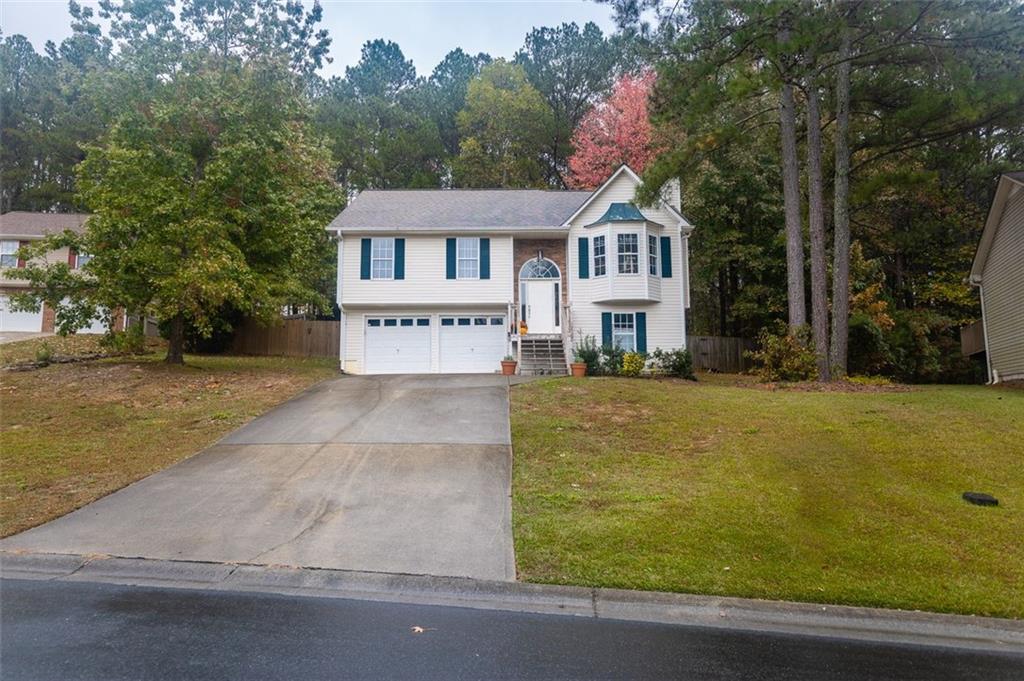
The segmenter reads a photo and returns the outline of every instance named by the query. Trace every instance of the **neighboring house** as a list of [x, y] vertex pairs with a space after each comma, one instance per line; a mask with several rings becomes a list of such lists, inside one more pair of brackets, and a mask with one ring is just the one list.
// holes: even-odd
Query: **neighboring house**
[[[77, 213], [42, 213], [22, 211], [11, 211], [0, 216], [0, 331], [54, 332], [55, 326], [55, 312], [45, 304], [35, 311], [29, 312], [13, 311], [10, 305], [9, 294], [27, 290], [28, 281], [7, 278], [6, 270], [25, 267], [25, 262], [18, 258], [17, 253], [20, 247], [34, 241], [68, 230], [81, 233], [89, 216]], [[77, 253], [67, 248], [61, 248], [45, 255], [46, 262], [67, 262], [72, 270], [80, 269], [89, 259], [88, 254]], [[82, 333], [104, 333], [106, 329], [101, 320], [95, 320], [78, 331]], [[119, 316], [115, 323], [123, 324]]]
[[[678, 182], [666, 187], [666, 198], [651, 208], [638, 208], [631, 203], [641, 178], [623, 165], [597, 191], [500, 190], [368, 190], [361, 193], [328, 227], [338, 239], [337, 301], [341, 311], [340, 368], [351, 373], [468, 373], [497, 371], [504, 355], [518, 357], [522, 372], [563, 374], [573, 346], [582, 336], [593, 336], [597, 343], [645, 352], [686, 347], [686, 310], [689, 304], [687, 239], [693, 228], [680, 213]], [[520, 322], [527, 323], [526, 335], [520, 334]]]
[[1003, 381], [1024, 379], [1024, 171], [1003, 174], [1000, 179], [970, 274], [970, 283], [980, 289], [985, 352], [987, 360], [989, 381], [995, 383]]

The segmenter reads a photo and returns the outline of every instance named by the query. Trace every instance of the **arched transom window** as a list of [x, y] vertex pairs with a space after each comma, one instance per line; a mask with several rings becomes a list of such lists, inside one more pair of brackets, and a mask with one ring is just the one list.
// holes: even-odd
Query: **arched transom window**
[[560, 275], [557, 265], [550, 260], [541, 258], [527, 261], [522, 267], [520, 273], [520, 279], [559, 279]]

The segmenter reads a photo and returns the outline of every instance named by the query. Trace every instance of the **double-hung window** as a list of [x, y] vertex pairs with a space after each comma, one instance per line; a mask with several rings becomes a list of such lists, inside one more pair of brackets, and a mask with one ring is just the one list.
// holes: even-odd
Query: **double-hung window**
[[618, 274], [639, 274], [639, 245], [638, 234], [634, 233], [626, 233], [617, 235], [617, 240]]
[[635, 317], [633, 313], [613, 313], [612, 338], [614, 346], [628, 352], [633, 352], [636, 348], [635, 321]]
[[17, 251], [19, 250], [20, 245], [18, 241], [11, 241], [5, 240], [0, 242], [0, 267], [17, 267], [18, 261]]
[[479, 279], [480, 238], [463, 238], [457, 238], [456, 246], [457, 256], [457, 269], [456, 271], [457, 279]]
[[606, 274], [606, 239], [604, 235], [594, 236], [593, 243], [594, 276], [602, 276]]
[[659, 241], [657, 235], [648, 235], [648, 252], [649, 274], [654, 276], [658, 275], [658, 249]]
[[380, 280], [388, 280], [394, 278], [394, 262], [395, 242], [393, 238], [373, 238], [371, 242], [371, 279]]

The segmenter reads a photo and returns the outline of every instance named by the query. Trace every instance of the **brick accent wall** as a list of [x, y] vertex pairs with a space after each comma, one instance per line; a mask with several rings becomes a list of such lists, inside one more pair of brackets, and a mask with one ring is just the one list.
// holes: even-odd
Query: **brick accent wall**
[[514, 290], [515, 304], [519, 306], [519, 295], [520, 289], [519, 272], [526, 261], [537, 257], [538, 251], [542, 251], [543, 256], [556, 264], [561, 272], [561, 295], [563, 305], [568, 303], [566, 284], [567, 273], [566, 268], [566, 239], [526, 239], [514, 238], [514, 271], [515, 281]]
[[45, 303], [43, 303], [43, 317], [41, 331], [46, 332], [52, 333], [55, 332], [55, 310]]

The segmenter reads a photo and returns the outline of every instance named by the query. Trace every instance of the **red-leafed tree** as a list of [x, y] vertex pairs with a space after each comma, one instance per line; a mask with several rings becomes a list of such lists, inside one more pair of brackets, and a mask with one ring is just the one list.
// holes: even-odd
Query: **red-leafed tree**
[[616, 168], [625, 163], [640, 174], [660, 151], [652, 136], [652, 129], [648, 116], [648, 103], [655, 78], [653, 71], [639, 76], [624, 75], [616, 83], [610, 95], [587, 113], [576, 130], [572, 140], [575, 151], [568, 161], [569, 175], [567, 182], [572, 188], [585, 189], [595, 188], [607, 179]]

